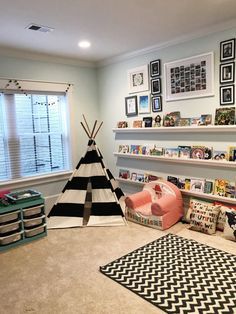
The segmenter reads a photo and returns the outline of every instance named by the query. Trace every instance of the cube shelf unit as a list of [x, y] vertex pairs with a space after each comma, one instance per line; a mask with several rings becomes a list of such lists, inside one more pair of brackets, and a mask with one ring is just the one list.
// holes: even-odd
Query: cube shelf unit
[[26, 201], [21, 203], [4, 206], [0, 206], [0, 251], [4, 251], [22, 244], [24, 244], [43, 237], [47, 235], [46, 220], [44, 203], [44, 199], [41, 197], [34, 200]]

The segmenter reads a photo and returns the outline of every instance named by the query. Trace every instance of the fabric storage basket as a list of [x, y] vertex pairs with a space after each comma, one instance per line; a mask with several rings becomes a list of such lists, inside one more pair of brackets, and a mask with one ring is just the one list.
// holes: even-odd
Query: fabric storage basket
[[46, 224], [42, 224], [44, 225], [34, 228], [26, 230], [28, 229], [25, 229], [25, 235], [26, 237], [30, 237], [35, 236], [42, 233], [46, 230]]
[[0, 224], [2, 224], [8, 222], [13, 221], [18, 219], [20, 211], [19, 210], [17, 211], [12, 212], [5, 214], [1, 214], [0, 217]]
[[4, 236], [4, 234], [11, 232], [12, 232], [16, 231], [20, 229], [21, 221], [19, 220], [17, 221], [12, 223], [6, 224], [0, 226], [0, 236]]
[[45, 215], [42, 215], [42, 216], [30, 219], [26, 219], [22, 220], [24, 221], [24, 225], [27, 229], [28, 228], [41, 225], [44, 221], [45, 217]]
[[0, 245], [5, 245], [13, 243], [18, 241], [21, 240], [23, 232], [24, 231], [20, 231], [20, 232], [9, 235], [4, 237], [0, 237]]
[[33, 216], [36, 215], [41, 214], [43, 207], [42, 203], [41, 205], [40, 205], [33, 207], [23, 209], [23, 216], [24, 218], [28, 218]]

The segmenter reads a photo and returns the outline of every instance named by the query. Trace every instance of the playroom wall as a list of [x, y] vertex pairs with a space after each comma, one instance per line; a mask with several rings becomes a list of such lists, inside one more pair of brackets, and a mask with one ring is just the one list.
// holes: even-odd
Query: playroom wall
[[[218, 178], [227, 178], [235, 183], [235, 172], [230, 169], [200, 167], [195, 165], [172, 164], [141, 160], [117, 158], [113, 154], [114, 151], [118, 151], [118, 144], [136, 144], [159, 143], [159, 147], [175, 147], [182, 144], [212, 146], [216, 149], [220, 149], [227, 148], [228, 145], [235, 145], [235, 140], [233, 135], [229, 136], [218, 134], [197, 134], [176, 134], [135, 134], [116, 134], [111, 130], [116, 127], [118, 121], [127, 120], [132, 127], [131, 121], [146, 116], [151, 116], [148, 114], [127, 118], [125, 114], [125, 97], [128, 96], [127, 70], [147, 64], [151, 61], [161, 59], [162, 68], [161, 70], [162, 86], [163, 108], [162, 114], [174, 111], [181, 111], [181, 117], [197, 117], [203, 114], [212, 114], [214, 119], [215, 109], [220, 106], [219, 97], [219, 72], [220, 42], [229, 39], [236, 37], [236, 28], [234, 28], [180, 43], [171, 46], [167, 46], [151, 52], [135, 56], [113, 63], [105, 65], [99, 68], [98, 74], [99, 110], [101, 117], [105, 122], [100, 134], [101, 146], [107, 165], [116, 177], [120, 168], [134, 170], [134, 172], [150, 172], [165, 177], [169, 175], [213, 179]], [[198, 98], [168, 102], [165, 101], [164, 92], [164, 63], [197, 55], [206, 53], [208, 52], [214, 52], [214, 61], [215, 95], [212, 97]], [[140, 188], [126, 184], [120, 184], [124, 191], [128, 193], [134, 192]]]
[[[98, 116], [96, 70], [93, 66], [85, 65], [87, 66], [70, 64], [63, 63], [63, 60], [59, 63], [52, 60], [48, 61], [39, 61], [15, 56], [10, 58], [0, 51], [0, 77], [22, 79], [51, 82], [64, 82], [73, 84], [70, 108], [70, 119], [72, 158], [72, 170], [75, 167], [87, 148], [88, 139], [80, 124], [82, 120], [82, 113], [86, 116], [89, 122], [92, 124]], [[28, 188], [32, 188], [41, 192], [46, 199], [47, 211], [63, 188], [70, 174], [68, 174], [67, 178], [55, 179], [53, 181], [39, 184], [27, 182], [26, 188], [23, 183], [18, 186], [7, 186], [12, 190]], [[7, 187], [1, 184], [0, 183], [0, 188]]]

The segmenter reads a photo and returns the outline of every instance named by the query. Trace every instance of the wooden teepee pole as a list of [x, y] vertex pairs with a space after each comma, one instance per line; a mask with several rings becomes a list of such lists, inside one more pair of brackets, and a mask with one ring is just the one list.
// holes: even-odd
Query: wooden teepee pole
[[89, 137], [91, 137], [91, 132], [85, 117], [83, 113], [82, 115], [84, 120], [87, 128], [88, 132], [90, 135]]
[[103, 123], [104, 122], [101, 122], [96, 132], [95, 133], [93, 138], [95, 139], [95, 138]]
[[97, 123], [97, 120], [95, 120], [95, 121], [91, 135], [91, 138], [93, 138], [93, 134]]
[[91, 138], [91, 136], [88, 132], [83, 123], [84, 122], [80, 122], [84, 130], [89, 138]]

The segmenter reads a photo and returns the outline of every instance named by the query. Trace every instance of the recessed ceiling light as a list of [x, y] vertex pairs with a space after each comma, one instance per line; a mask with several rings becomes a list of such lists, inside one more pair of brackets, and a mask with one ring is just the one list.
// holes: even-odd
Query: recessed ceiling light
[[91, 45], [91, 43], [87, 41], [80, 41], [78, 44], [79, 47], [82, 48], [89, 48]]

